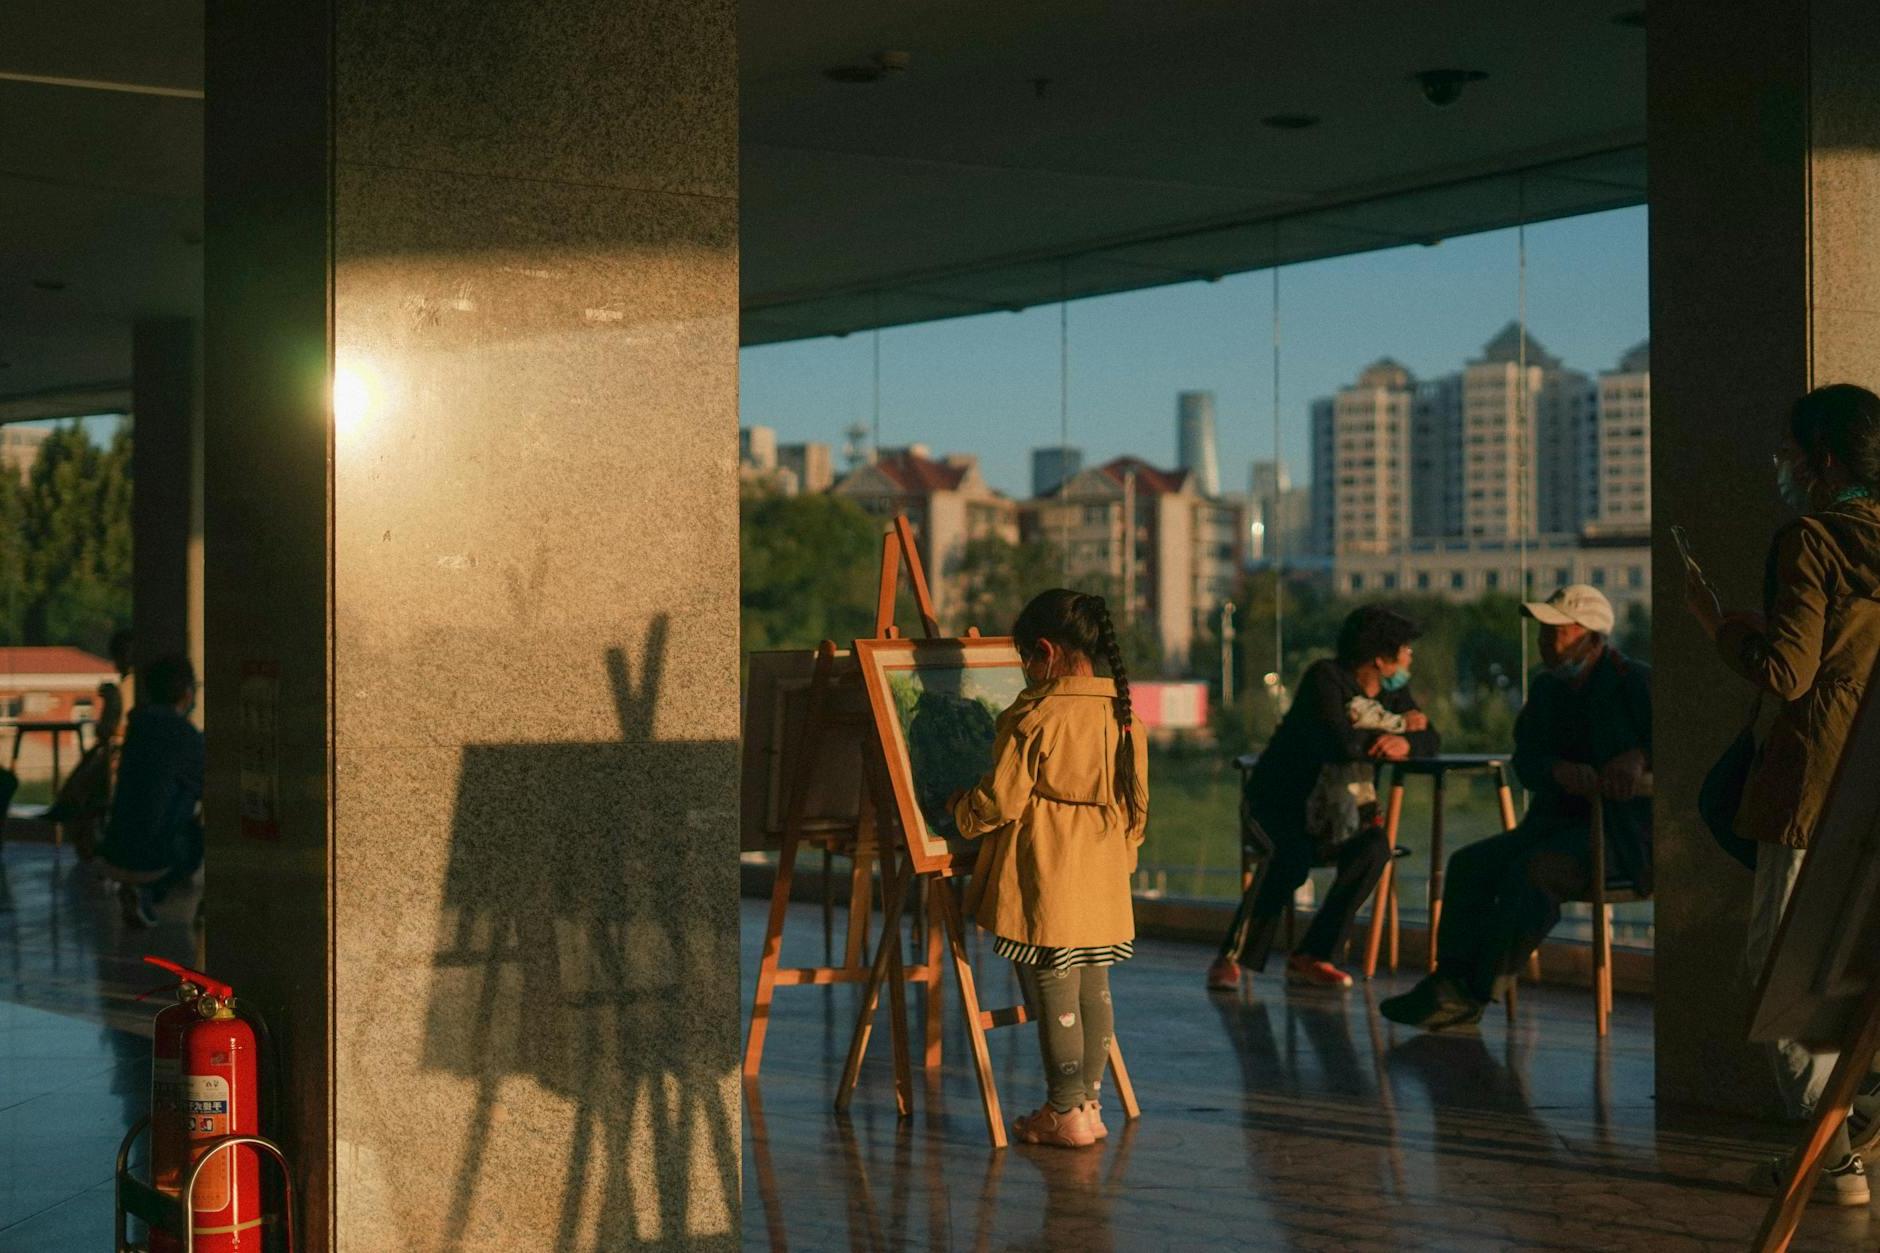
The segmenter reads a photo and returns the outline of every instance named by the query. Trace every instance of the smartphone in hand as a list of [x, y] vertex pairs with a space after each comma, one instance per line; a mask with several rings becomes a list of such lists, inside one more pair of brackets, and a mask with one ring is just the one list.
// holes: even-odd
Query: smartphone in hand
[[1682, 526], [1673, 524], [1669, 530], [1688, 570], [1702, 579], [1703, 575], [1701, 566], [1695, 557], [1686, 532]]

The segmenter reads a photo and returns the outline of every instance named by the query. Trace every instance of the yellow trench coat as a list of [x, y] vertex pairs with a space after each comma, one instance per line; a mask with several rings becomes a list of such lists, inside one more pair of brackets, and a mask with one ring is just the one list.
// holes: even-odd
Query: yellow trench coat
[[1118, 797], [1115, 773], [1120, 731], [1115, 714], [1115, 685], [1110, 678], [1072, 676], [1028, 688], [998, 720], [992, 769], [956, 805], [955, 818], [963, 836], [987, 839], [976, 866], [970, 906], [979, 925], [1001, 937], [1043, 947], [1113, 946], [1135, 938], [1130, 880], [1144, 835], [1148, 798], [1147, 743], [1139, 724], [1132, 734], [1138, 797], [1133, 815]]

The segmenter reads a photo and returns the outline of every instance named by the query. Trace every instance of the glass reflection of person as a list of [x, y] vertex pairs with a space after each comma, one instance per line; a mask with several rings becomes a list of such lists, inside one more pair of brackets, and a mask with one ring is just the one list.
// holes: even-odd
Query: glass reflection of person
[[[1056, 588], [1032, 599], [1012, 628], [1029, 684], [998, 722], [992, 767], [953, 807], [962, 837], [988, 839], [975, 871], [976, 921], [996, 937], [995, 951], [1012, 961], [1039, 1033], [1049, 1091], [1043, 1106], [1015, 1122], [1016, 1138], [1029, 1143], [1085, 1148], [1105, 1136], [1097, 1097], [1114, 1029], [1108, 967], [1133, 955], [1134, 924], [1130, 881], [1145, 828], [1148, 802], [1146, 742], [1134, 729], [1127, 673], [1104, 598]], [[1108, 678], [1095, 675], [1099, 661], [1110, 671]]]

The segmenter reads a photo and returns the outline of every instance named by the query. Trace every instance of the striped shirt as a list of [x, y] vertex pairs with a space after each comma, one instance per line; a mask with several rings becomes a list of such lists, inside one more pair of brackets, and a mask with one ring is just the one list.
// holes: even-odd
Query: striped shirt
[[1115, 945], [1076, 947], [1058, 947], [1030, 945], [1004, 937], [995, 937], [994, 951], [998, 955], [1019, 964], [1061, 970], [1087, 966], [1109, 966], [1133, 958], [1133, 940]]

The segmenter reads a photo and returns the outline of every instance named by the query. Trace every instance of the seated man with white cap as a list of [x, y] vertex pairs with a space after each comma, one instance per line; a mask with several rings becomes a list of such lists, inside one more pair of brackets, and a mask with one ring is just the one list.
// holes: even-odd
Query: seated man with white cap
[[1516, 829], [1464, 847], [1451, 856], [1437, 946], [1437, 969], [1409, 992], [1381, 1002], [1383, 1016], [1428, 1031], [1473, 1023], [1559, 920], [1563, 900], [1585, 899], [1591, 888], [1590, 814], [1595, 802], [1604, 807], [1608, 870], [1613, 879], [1650, 891], [1652, 833], [1650, 798], [1637, 795], [1650, 765], [1652, 725], [1648, 667], [1625, 657], [1609, 642], [1615, 615], [1606, 597], [1594, 587], [1573, 584], [1544, 601], [1524, 604], [1523, 613], [1540, 623], [1544, 671], [1534, 677], [1528, 699], [1516, 722], [1513, 767], [1529, 795], [1529, 813]]

